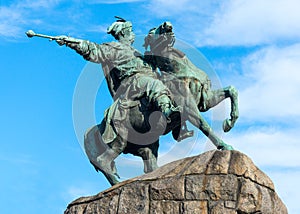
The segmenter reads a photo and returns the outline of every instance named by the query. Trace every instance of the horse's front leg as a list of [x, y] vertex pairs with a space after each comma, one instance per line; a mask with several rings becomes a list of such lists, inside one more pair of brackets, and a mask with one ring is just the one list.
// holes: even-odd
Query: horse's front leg
[[238, 93], [234, 86], [229, 86], [227, 87], [222, 89], [214, 90], [209, 90], [207, 91], [207, 95], [204, 101], [204, 105], [200, 106], [200, 111], [206, 111], [215, 106], [227, 98], [230, 98], [231, 103], [231, 107], [230, 118], [225, 119], [223, 123], [223, 128], [224, 132], [226, 132], [230, 131], [233, 127], [239, 116], [238, 103]]
[[186, 119], [190, 122], [196, 127], [200, 129], [211, 141], [217, 148], [217, 149], [224, 150], [233, 150], [233, 147], [229, 145], [224, 142], [217, 136], [209, 125], [200, 113], [200, 112], [197, 107], [197, 104], [194, 102], [195, 101], [190, 99], [188, 103], [187, 102], [186, 107], [183, 115], [184, 119]]
[[233, 150], [233, 148], [232, 146], [227, 144], [217, 136], [209, 125], [204, 119], [200, 114], [198, 118], [195, 118], [188, 120], [194, 125], [198, 124], [197, 125], [197, 126], [211, 141], [217, 148], [217, 149], [222, 150]]
[[138, 149], [138, 156], [142, 157], [144, 164], [144, 172], [147, 173], [151, 172], [158, 168], [157, 161], [157, 157], [158, 147], [159, 141], [156, 142], [152, 144], [148, 146], [150, 147], [146, 147]]

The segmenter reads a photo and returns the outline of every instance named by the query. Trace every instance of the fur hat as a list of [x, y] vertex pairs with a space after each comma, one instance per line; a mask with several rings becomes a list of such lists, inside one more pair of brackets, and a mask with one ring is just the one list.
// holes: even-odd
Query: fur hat
[[130, 21], [126, 21], [126, 20], [120, 17], [116, 16], [114, 17], [117, 18], [117, 21], [116, 21], [107, 28], [107, 32], [108, 34], [112, 34], [115, 37], [116, 36], [124, 29], [132, 27], [132, 23]]

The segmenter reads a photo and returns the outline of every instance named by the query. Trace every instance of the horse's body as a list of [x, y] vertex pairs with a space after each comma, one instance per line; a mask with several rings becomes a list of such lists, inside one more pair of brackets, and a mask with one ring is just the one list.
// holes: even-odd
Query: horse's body
[[[181, 127], [181, 119], [179, 114], [172, 117], [172, 123], [167, 123], [161, 113], [154, 110], [142, 111], [140, 105], [135, 106], [127, 109], [127, 117], [119, 124], [114, 119], [119, 119], [113, 117], [109, 123], [105, 117], [100, 124], [94, 126], [85, 133], [84, 140], [84, 145], [86, 153], [90, 161], [97, 171], [100, 170], [112, 185], [116, 184], [118, 181], [117, 177], [119, 177], [115, 166], [114, 159], [122, 153], [129, 153], [141, 157], [144, 162], [144, 173], [150, 172], [157, 168], [158, 168], [157, 161], [159, 142], [159, 137], [170, 132], [176, 127]], [[110, 138], [105, 137], [105, 130], [107, 130], [107, 126], [111, 126], [116, 137]]]
[[[154, 65], [162, 71], [162, 76], [161, 80], [167, 85], [174, 96], [174, 100], [180, 106], [184, 107], [180, 115], [173, 115], [170, 122], [166, 123], [165, 118], [160, 114], [152, 114], [157, 110], [148, 106], [143, 100], [128, 108], [122, 113], [123, 117], [122, 121], [110, 114], [104, 118], [101, 124], [95, 126], [86, 132], [84, 142], [85, 149], [90, 161], [98, 171], [99, 170], [103, 173], [112, 185], [118, 182], [116, 169], [114, 159], [122, 153], [130, 153], [141, 157], [144, 161], [144, 173], [150, 172], [157, 168], [157, 155], [160, 135], [166, 134], [175, 129], [179, 129], [185, 121], [188, 121], [203, 132], [213, 143], [218, 149], [225, 150], [229, 150], [233, 148], [229, 145], [225, 144], [219, 137], [217, 137], [209, 125], [203, 118], [199, 112], [206, 111], [215, 106], [222, 101], [229, 97], [231, 101], [231, 118], [224, 121], [223, 126], [224, 131], [229, 131], [233, 126], [238, 117], [237, 92], [234, 87], [230, 86], [226, 88], [213, 91], [210, 88], [210, 81], [207, 75], [201, 70], [196, 67], [184, 54], [162, 42], [160, 45], [156, 44], [156, 49], [152, 48], [152, 59], [154, 59]], [[110, 127], [110, 132], [114, 137], [106, 137], [106, 133], [107, 127]], [[123, 109], [116, 105], [116, 109]], [[163, 34], [163, 30], [159, 33]]]

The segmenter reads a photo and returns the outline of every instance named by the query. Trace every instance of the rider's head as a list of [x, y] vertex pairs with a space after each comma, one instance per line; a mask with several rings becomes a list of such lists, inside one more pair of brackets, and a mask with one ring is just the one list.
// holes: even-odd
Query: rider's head
[[119, 17], [115, 17], [119, 19], [111, 25], [107, 30], [107, 33], [112, 35], [116, 40], [123, 41], [127, 41], [131, 43], [135, 42], [134, 41], [135, 36], [133, 32], [132, 31], [132, 23], [129, 21], [127, 21]]

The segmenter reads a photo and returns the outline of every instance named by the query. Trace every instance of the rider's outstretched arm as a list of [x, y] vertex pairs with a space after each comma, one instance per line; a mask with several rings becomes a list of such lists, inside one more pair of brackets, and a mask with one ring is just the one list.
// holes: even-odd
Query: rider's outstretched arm
[[[65, 45], [75, 50], [76, 52], [84, 57], [84, 59], [95, 63], [103, 63], [105, 60], [105, 50], [101, 50], [103, 49], [103, 45], [88, 41], [88, 40], [77, 39], [75, 38], [65, 36], [61, 36], [62, 39], [57, 41], [58, 44], [61, 45]], [[69, 41], [77, 41], [75, 42], [67, 42]], [[68, 39], [66, 39], [62, 38], [64, 37]]]
[[75, 50], [78, 54], [82, 55], [85, 60], [90, 61], [96, 63], [102, 64], [103, 71], [106, 78], [109, 90], [113, 98], [115, 95], [115, 87], [112, 79], [110, 75], [111, 69], [113, 68], [113, 64], [111, 62], [111, 57], [114, 55], [113, 50], [111, 50], [110, 46], [105, 43], [103, 44], [99, 44], [86, 40], [76, 39], [77, 43], [70, 43], [63, 41], [58, 41], [56, 42], [60, 45], [65, 45], [70, 48]]
[[84, 59], [95, 63], [103, 63], [104, 59], [104, 56], [101, 45], [87, 40], [78, 40], [80, 41], [78, 44], [74, 43], [66, 43], [66, 46], [71, 48], [75, 50], [76, 52], [84, 57]]

